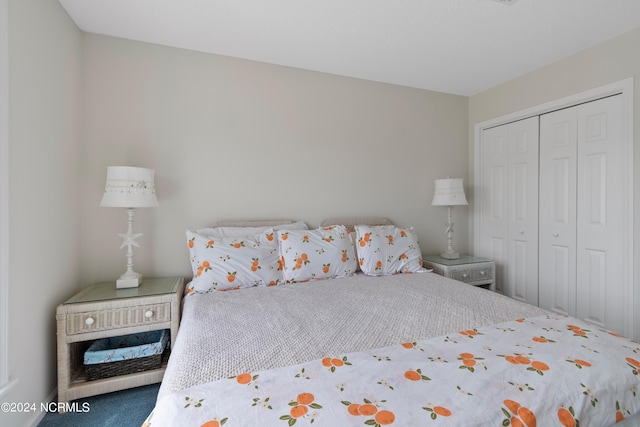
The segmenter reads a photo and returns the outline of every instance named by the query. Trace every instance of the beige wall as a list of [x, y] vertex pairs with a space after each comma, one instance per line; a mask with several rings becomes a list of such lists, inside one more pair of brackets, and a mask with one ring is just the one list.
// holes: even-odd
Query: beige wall
[[[134, 230], [144, 233], [135, 252], [136, 270], [146, 275], [190, 275], [184, 229], [204, 227], [223, 219], [289, 218], [305, 221], [314, 228], [327, 216], [386, 215], [399, 225], [416, 227], [424, 251], [433, 252], [446, 248], [446, 208], [430, 207], [434, 179], [449, 176], [467, 179], [467, 122], [468, 98], [354, 79], [89, 34], [84, 36], [84, 79], [82, 126], [82, 223], [81, 278], [83, 283], [114, 279], [125, 270], [126, 259], [117, 234], [126, 231], [125, 210], [98, 207], [104, 186], [107, 165], [137, 165], [156, 169], [159, 208], [137, 210]], [[462, 250], [467, 246], [467, 207], [453, 209], [457, 227], [453, 245]]]
[[[624, 35], [574, 55], [509, 82], [474, 96], [469, 99], [469, 178], [473, 179], [474, 169], [474, 125], [483, 121], [539, 105], [557, 99], [631, 77], [635, 77], [634, 118], [634, 189], [635, 223], [640, 224], [640, 126], [640, 96], [638, 76], [640, 76], [640, 56], [637, 51], [640, 44], [640, 28]], [[635, 259], [634, 274], [635, 308], [634, 313], [640, 313], [640, 263], [638, 255], [640, 239], [640, 227], [636, 226], [634, 235]], [[635, 338], [640, 340], [640, 316], [636, 315], [635, 324]]]
[[[9, 376], [19, 381], [3, 400], [11, 402], [47, 402], [56, 386], [55, 307], [79, 289], [79, 131], [79, 109], [81, 33], [57, 2], [36, 0], [9, 0], [9, 207], [10, 211], [9, 250]], [[34, 421], [40, 413], [0, 414], [0, 426], [20, 426]]]
[[[125, 231], [126, 216], [122, 210], [99, 208], [107, 165], [137, 165], [155, 168], [160, 207], [137, 212], [136, 231], [145, 233], [136, 254], [136, 269], [147, 275], [189, 275], [184, 230], [231, 218], [295, 218], [316, 227], [324, 217], [339, 215], [386, 215], [399, 224], [416, 226], [425, 251], [439, 251], [445, 244], [446, 209], [430, 206], [434, 179], [449, 175], [467, 179], [467, 98], [376, 83], [81, 33], [56, 2], [33, 0], [10, 0], [9, 66], [10, 74], [9, 133], [10, 191], [9, 376], [19, 381], [4, 399], [17, 402], [43, 402], [52, 397], [56, 386], [55, 307], [86, 284], [100, 280], [113, 280], [124, 271], [125, 257], [116, 233]], [[456, 208], [456, 248], [467, 248], [466, 207]], [[41, 414], [0, 415], [0, 425], [34, 424]]]
[[[136, 252], [136, 269], [147, 275], [189, 275], [184, 229], [204, 227], [222, 218], [293, 218], [317, 226], [324, 217], [340, 215], [387, 215], [400, 225], [416, 227], [424, 252], [438, 252], [445, 244], [446, 209], [430, 206], [434, 179], [448, 176], [473, 178], [473, 124], [640, 73], [640, 57], [635, 53], [640, 42], [640, 29], [483, 93], [468, 98], [377, 83], [81, 33], [55, 1], [10, 0], [10, 314], [10, 375], [20, 381], [7, 398], [13, 401], [44, 401], [56, 387], [54, 307], [87, 283], [113, 279], [124, 271], [125, 257], [116, 234], [126, 230], [124, 211], [98, 207], [108, 165], [136, 165], [155, 168], [160, 207], [137, 211], [135, 230], [145, 233]], [[456, 227], [454, 246], [461, 250], [472, 248], [468, 220], [471, 208], [454, 208]], [[30, 417], [0, 415], [1, 425], [23, 425]], [[640, 187], [640, 150], [636, 150], [636, 201]], [[640, 108], [635, 110], [635, 129], [640, 129]]]

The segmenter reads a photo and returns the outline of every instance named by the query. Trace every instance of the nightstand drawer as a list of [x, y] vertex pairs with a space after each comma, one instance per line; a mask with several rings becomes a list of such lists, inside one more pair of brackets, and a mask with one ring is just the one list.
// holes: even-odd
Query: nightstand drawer
[[495, 290], [495, 264], [493, 260], [467, 255], [463, 255], [456, 259], [445, 259], [438, 255], [428, 255], [423, 258], [423, 264], [426, 268], [433, 269], [434, 273], [475, 286], [488, 286], [489, 290]]
[[455, 270], [451, 271], [451, 278], [460, 281], [467, 283], [477, 282], [484, 281], [492, 281], [494, 278], [494, 268], [486, 266], [479, 268], [467, 268], [459, 270]]
[[114, 329], [146, 324], [150, 324], [162, 322], [167, 322], [171, 320], [171, 303], [162, 303], [141, 306], [125, 307], [113, 309], [97, 310], [78, 313], [71, 313], [67, 315], [67, 335], [73, 335], [99, 331], [109, 329]]

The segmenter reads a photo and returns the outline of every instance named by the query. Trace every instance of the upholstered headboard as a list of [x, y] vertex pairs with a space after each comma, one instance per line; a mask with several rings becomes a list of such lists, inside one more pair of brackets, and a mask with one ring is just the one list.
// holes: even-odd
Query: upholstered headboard
[[227, 220], [225, 221], [219, 221], [214, 224], [213, 227], [252, 227], [273, 226], [287, 224], [291, 224], [295, 222], [291, 220], [246, 220], [242, 221], [234, 220]]
[[334, 217], [325, 219], [321, 224], [322, 227], [334, 225], [343, 225], [350, 229], [348, 230], [354, 231], [354, 225], [368, 225], [372, 226], [377, 225], [393, 225], [392, 221], [386, 217], [376, 217], [364, 216], [362, 217]]

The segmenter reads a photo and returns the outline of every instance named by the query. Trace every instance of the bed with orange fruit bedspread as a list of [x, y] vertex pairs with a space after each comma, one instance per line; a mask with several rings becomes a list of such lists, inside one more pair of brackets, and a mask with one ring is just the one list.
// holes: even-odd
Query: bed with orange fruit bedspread
[[181, 325], [155, 409], [145, 423], [149, 425], [266, 426], [308, 425], [319, 426], [414, 426], [433, 425], [474, 426], [552, 426], [559, 425], [604, 426], [613, 424], [619, 419], [634, 417], [640, 409], [639, 378], [640, 345], [578, 320], [557, 315], [486, 290], [470, 286], [430, 273], [375, 277], [359, 275], [343, 279], [269, 287], [254, 287], [235, 292], [187, 295]]

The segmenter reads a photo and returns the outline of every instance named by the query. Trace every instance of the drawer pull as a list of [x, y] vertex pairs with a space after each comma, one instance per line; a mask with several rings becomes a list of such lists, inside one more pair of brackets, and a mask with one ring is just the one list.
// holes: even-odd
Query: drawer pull
[[463, 273], [462, 276], [464, 278], [468, 278], [468, 274], [467, 273]]
[[91, 326], [94, 322], [94, 319], [92, 317], [88, 317], [85, 321], [85, 323], [87, 326]]
[[147, 318], [151, 318], [153, 316], [153, 312], [150, 310], [149, 310], [145, 312], [144, 316]]
[[479, 275], [480, 274], [482, 276], [486, 275], [485, 274], [485, 271], [480, 271]]

